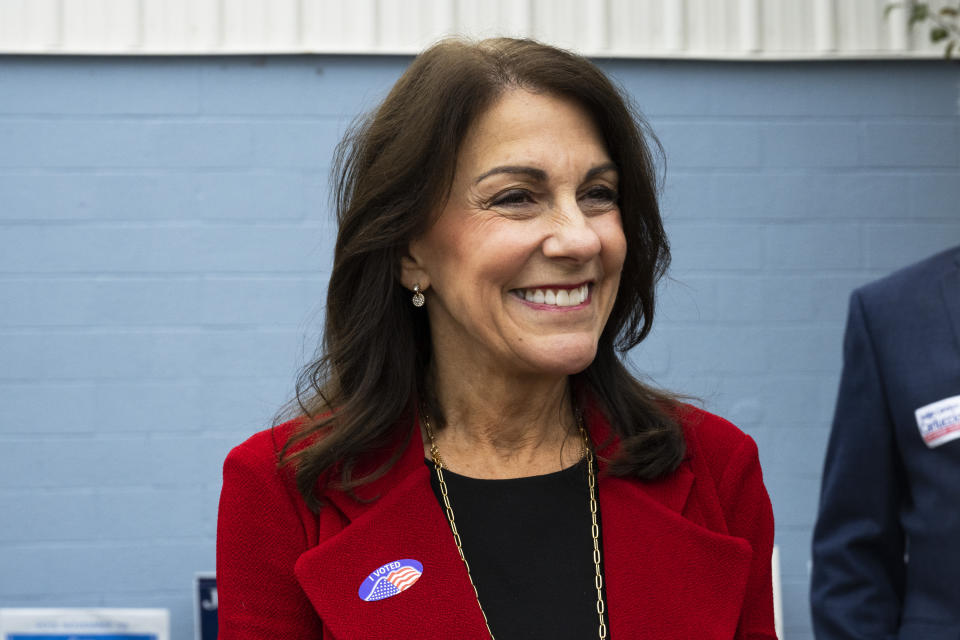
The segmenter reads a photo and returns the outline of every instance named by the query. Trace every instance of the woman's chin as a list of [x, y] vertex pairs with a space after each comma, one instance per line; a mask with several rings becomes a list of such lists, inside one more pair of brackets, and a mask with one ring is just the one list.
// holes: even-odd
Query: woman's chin
[[546, 376], [566, 376], [579, 373], [588, 367], [593, 361], [596, 355], [596, 344], [592, 342], [588, 345], [567, 345], [555, 347], [549, 350], [533, 354], [527, 360], [533, 370]]

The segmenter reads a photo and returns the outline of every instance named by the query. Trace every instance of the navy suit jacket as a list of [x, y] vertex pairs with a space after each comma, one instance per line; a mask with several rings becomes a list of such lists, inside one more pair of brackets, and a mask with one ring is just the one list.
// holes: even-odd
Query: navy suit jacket
[[930, 448], [921, 436], [916, 409], [960, 395], [960, 248], [954, 248], [858, 289], [852, 294], [844, 346], [844, 363], [834, 421], [825, 462], [818, 520], [814, 531], [811, 599], [814, 629], [818, 640], [869, 639], [960, 640], [960, 437]]

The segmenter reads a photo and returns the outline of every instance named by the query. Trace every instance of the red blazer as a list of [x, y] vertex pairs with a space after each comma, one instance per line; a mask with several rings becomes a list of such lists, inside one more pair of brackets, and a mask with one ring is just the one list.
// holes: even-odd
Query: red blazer
[[[288, 474], [277, 469], [278, 452], [294, 428], [289, 423], [257, 434], [230, 452], [225, 463], [218, 525], [217, 570], [220, 639], [224, 640], [393, 639], [447, 638], [489, 640], [485, 625], [444, 514], [433, 493], [419, 435], [413, 436], [400, 461], [383, 477], [358, 491], [366, 504], [334, 490], [324, 494], [326, 505], [318, 516], [309, 511]], [[692, 407], [683, 417], [688, 457], [673, 474], [652, 484], [604, 475], [601, 461], [598, 493], [602, 520], [602, 546], [610, 636], [614, 640], [775, 639], [772, 599], [771, 564], [773, 517], [753, 440], [727, 421]], [[423, 564], [423, 576], [408, 589], [384, 600], [364, 602], [357, 589], [373, 570], [398, 559], [415, 559]], [[609, 443], [597, 452], [602, 457], [611, 457], [617, 445], [605, 420], [596, 411], [586, 417], [594, 443]]]

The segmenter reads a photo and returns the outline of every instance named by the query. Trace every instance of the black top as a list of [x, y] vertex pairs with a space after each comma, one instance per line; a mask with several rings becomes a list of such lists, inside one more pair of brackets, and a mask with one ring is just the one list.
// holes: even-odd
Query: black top
[[[443, 474], [465, 554], [483, 607], [496, 640], [524, 639], [584, 640], [598, 637], [599, 620], [596, 610], [597, 599], [586, 460], [567, 469], [540, 476], [499, 480], [468, 478], [444, 469]], [[433, 461], [426, 461], [431, 470], [433, 491], [444, 508]]]

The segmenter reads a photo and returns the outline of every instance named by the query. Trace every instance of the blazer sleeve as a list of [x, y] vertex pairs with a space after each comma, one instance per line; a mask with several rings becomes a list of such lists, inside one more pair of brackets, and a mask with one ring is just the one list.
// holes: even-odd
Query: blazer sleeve
[[895, 637], [898, 629], [904, 583], [904, 537], [898, 515], [904, 478], [895, 443], [894, 429], [889, 413], [868, 320], [861, 295], [855, 291], [851, 297], [848, 321], [844, 342], [844, 362], [835, 414], [824, 466], [818, 517], [813, 536], [813, 567], [811, 579], [811, 604], [815, 637], [834, 640]]
[[774, 521], [771, 503], [763, 482], [757, 447], [752, 438], [745, 437], [720, 479], [717, 489], [724, 512], [729, 534], [748, 540], [753, 551], [745, 596], [735, 640], [776, 640], [773, 605], [772, 574], [771, 566], [774, 535]]
[[218, 630], [220, 640], [307, 640], [323, 638], [321, 622], [294, 576], [294, 563], [308, 547], [307, 536], [297, 507], [277, 468], [276, 457], [272, 449], [251, 447], [249, 442], [231, 451], [226, 460], [219, 509], [217, 543]]

